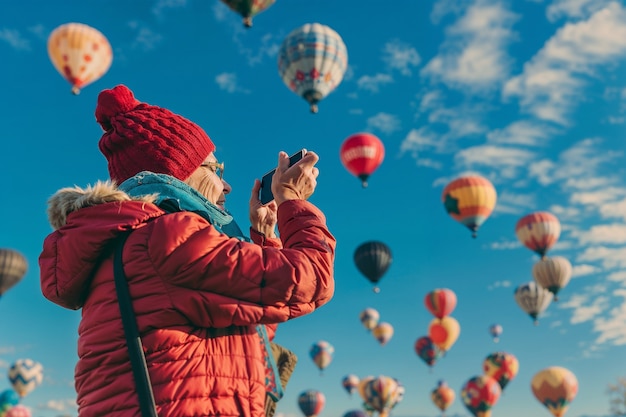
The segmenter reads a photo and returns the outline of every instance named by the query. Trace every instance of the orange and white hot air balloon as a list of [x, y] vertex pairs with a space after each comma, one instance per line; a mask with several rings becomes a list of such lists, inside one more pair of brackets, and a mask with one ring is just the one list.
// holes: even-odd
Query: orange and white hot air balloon
[[460, 326], [457, 320], [450, 316], [446, 316], [440, 319], [436, 318], [431, 321], [428, 331], [428, 335], [434, 344], [444, 352], [448, 351], [457, 340], [460, 333]]
[[482, 176], [474, 175], [470, 175], [457, 178], [449, 183], [444, 189], [442, 195], [442, 201], [447, 212], [452, 218], [469, 228], [472, 232], [472, 235], [475, 239], [479, 227], [485, 222], [492, 212], [496, 204], [497, 196], [496, 190], [491, 182]]
[[394, 329], [392, 325], [386, 322], [379, 322], [372, 330], [373, 335], [381, 345], [385, 345], [392, 337], [394, 332]]
[[538, 254], [543, 258], [548, 250], [557, 242], [560, 235], [561, 229], [560, 223], [556, 216], [548, 212], [534, 212], [523, 217], [517, 222], [515, 230], [516, 235], [520, 242], [530, 249]]
[[113, 56], [111, 45], [105, 36], [99, 31], [87, 25], [80, 23], [67, 23], [56, 28], [50, 35], [48, 39], [48, 52], [50, 59], [57, 70], [72, 86], [72, 93], [77, 95], [83, 87], [99, 79], [107, 72], [111, 65]]

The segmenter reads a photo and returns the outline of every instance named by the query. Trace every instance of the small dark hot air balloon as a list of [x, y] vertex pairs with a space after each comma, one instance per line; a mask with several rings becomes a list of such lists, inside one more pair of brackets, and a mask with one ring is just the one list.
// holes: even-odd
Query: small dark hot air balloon
[[20, 252], [10, 249], [4, 248], [0, 250], [0, 297], [7, 291], [22, 280], [27, 271], [28, 267], [26, 258]]
[[243, 23], [246, 28], [252, 27], [252, 17], [265, 10], [275, 3], [275, 0], [222, 0], [230, 9], [238, 13], [243, 17]]
[[356, 133], [347, 138], [343, 143], [340, 149], [340, 155], [341, 161], [347, 170], [362, 181], [362, 186], [367, 188], [367, 181], [369, 177], [380, 165], [384, 158], [385, 151], [384, 146], [381, 140], [372, 134], [368, 133]]
[[[370, 241], [362, 244], [355, 250], [354, 257], [355, 264], [359, 271], [372, 283], [377, 284], [386, 272], [391, 264], [392, 260], [392, 255], [389, 247], [385, 244], [379, 241]], [[379, 288], [375, 284], [374, 288], [374, 292], [380, 292]]]

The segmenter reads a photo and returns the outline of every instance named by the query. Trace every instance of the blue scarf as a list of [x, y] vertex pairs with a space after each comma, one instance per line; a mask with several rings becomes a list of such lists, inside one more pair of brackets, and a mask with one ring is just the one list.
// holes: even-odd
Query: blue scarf
[[[221, 209], [212, 203], [196, 190], [185, 183], [169, 175], [153, 173], [148, 171], [143, 171], [121, 183], [118, 188], [132, 197], [138, 197], [146, 195], [157, 194], [155, 204], [168, 213], [184, 211], [194, 212], [210, 222], [213, 227], [220, 232], [247, 242], [251, 241], [248, 237], [244, 236], [242, 231], [228, 211]], [[262, 350], [265, 356], [266, 368], [265, 373], [266, 379], [265, 383], [267, 393], [274, 401], [278, 401], [283, 395], [283, 390], [276, 362], [273, 356], [268, 336], [264, 325], [257, 325], [256, 330], [259, 336]]]

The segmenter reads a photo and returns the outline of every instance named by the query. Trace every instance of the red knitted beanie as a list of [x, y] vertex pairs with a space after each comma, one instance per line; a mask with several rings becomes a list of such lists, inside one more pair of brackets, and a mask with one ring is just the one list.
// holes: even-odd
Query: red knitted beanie
[[105, 131], [99, 142], [99, 148], [106, 158], [111, 179], [120, 183], [142, 171], [148, 171], [170, 175], [182, 181], [186, 180], [201, 164], [210, 153], [215, 150], [215, 146], [203, 129], [189, 120], [166, 109], [140, 102], [135, 99], [132, 91], [122, 84], [99, 93], [95, 115], [97, 121]]

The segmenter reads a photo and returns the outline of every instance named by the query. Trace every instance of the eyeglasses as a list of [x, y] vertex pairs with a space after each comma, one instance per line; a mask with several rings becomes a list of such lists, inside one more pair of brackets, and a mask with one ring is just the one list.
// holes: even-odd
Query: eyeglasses
[[217, 175], [220, 179], [221, 180], [223, 179], [224, 169], [224, 162], [218, 163], [220, 162], [206, 162], [201, 164], [201, 167], [206, 167], [210, 168], [213, 173]]

